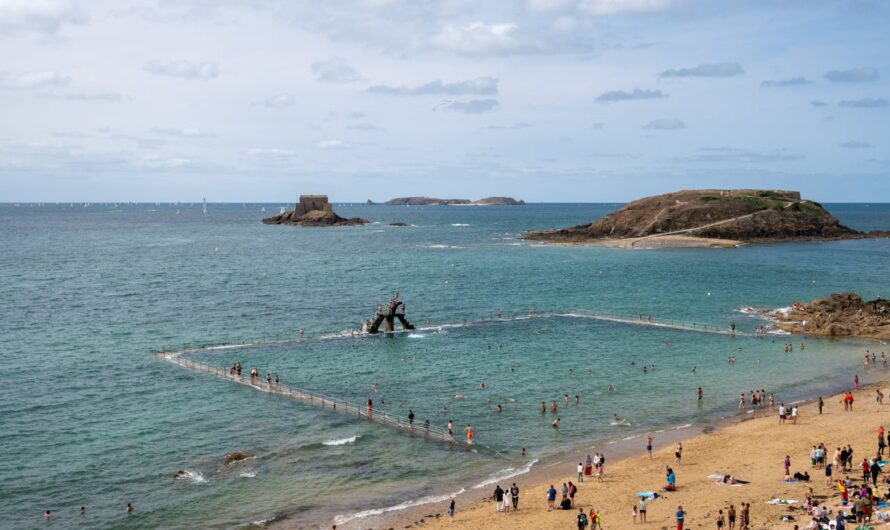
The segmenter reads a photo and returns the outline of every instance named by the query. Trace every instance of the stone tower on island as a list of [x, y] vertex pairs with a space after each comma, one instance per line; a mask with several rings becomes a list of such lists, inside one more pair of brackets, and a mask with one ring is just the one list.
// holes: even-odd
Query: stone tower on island
[[328, 201], [327, 195], [300, 195], [298, 201], [295, 205], [294, 214], [296, 217], [300, 217], [312, 211], [333, 212], [332, 207]]

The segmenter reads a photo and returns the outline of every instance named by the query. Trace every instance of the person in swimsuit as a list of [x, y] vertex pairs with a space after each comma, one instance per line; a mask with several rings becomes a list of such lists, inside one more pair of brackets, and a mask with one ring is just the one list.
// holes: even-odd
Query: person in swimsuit
[[681, 464], [682, 452], [682, 444], [678, 441], [675, 451], [675, 462], [676, 466]]
[[467, 437], [467, 444], [471, 446], [474, 442], [473, 443], [474, 436], [474, 432], [472, 426], [468, 423], [466, 429]]
[[653, 458], [652, 449], [653, 439], [654, 438], [650, 435], [647, 436], [646, 446], [646, 450], [651, 461]]
[[719, 509], [716, 518], [716, 525], [718, 530], [722, 530], [724, 526], [725, 522], [725, 519], [724, 514], [722, 509]]
[[736, 515], [737, 517], [736, 510], [734, 505], [730, 505], [727, 515], [728, 523], [728, 530], [734, 530], [736, 521]]
[[452, 523], [454, 522], [455, 506], [455, 502], [454, 498], [451, 498], [450, 504], [448, 509], [448, 513], [451, 521]]

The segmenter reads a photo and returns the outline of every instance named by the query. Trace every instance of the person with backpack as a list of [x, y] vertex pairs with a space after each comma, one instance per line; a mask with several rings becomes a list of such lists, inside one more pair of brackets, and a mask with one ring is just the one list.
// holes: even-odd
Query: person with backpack
[[584, 512], [584, 508], [579, 508], [579, 512], [577, 518], [577, 524], [578, 530], [586, 530], [589, 523], [587, 515]]

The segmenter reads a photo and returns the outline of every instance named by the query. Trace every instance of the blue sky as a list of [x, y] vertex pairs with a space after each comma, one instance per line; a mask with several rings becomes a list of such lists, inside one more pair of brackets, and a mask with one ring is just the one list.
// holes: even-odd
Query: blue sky
[[890, 201], [890, 1], [529, 0], [525, 1], [413, 0], [240, 1], [236, 0], [126, 1], [0, 0], [0, 201], [214, 201], [283, 201], [299, 193], [326, 193], [337, 202], [419, 195], [475, 198], [503, 194], [531, 201], [612, 202], [678, 189], [757, 187], [797, 189], [817, 201]]

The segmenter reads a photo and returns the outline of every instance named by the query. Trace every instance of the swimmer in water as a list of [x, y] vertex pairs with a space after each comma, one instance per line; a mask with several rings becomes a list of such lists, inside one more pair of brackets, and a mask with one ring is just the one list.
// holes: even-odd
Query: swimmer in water
[[564, 400], [565, 404], [568, 404], [569, 402], [569, 398], [568, 394], [564, 394]]
[[503, 411], [503, 408], [501, 404], [498, 404], [496, 408], [497, 412], [499, 413]]
[[612, 384], [609, 384], [608, 387], [608, 392], [614, 392], [614, 388]]
[[691, 370], [692, 374], [696, 374], [696, 368], [694, 365]]
[[560, 418], [558, 417], [557, 419], [552, 422], [552, 427], [556, 429], [558, 429], [560, 426]]
[[575, 400], [576, 404], [579, 404], [580, 403], [580, 399], [579, 395], [575, 395]]
[[540, 411], [542, 414], [546, 412], [546, 405], [544, 401], [541, 402]]

